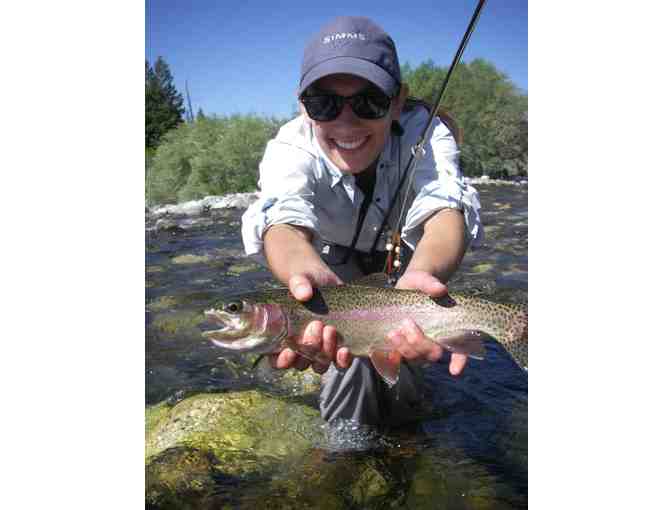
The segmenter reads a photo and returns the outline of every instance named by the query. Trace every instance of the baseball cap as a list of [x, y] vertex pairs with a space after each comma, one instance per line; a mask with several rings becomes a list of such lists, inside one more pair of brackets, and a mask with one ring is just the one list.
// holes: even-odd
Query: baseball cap
[[395, 44], [389, 35], [367, 17], [340, 16], [324, 26], [318, 34], [310, 40], [304, 51], [299, 89], [299, 97], [314, 82], [325, 76], [340, 73], [351, 74], [365, 79], [376, 85], [389, 97], [395, 96], [398, 92], [401, 82], [401, 74]]

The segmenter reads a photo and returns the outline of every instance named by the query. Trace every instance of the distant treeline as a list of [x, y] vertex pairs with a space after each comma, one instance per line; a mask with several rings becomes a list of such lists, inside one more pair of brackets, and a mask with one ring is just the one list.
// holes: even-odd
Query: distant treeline
[[[207, 116], [200, 110], [194, 122], [183, 122], [184, 111], [182, 97], [174, 88], [167, 64], [159, 58], [153, 68], [146, 64], [146, 200], [151, 205], [195, 199], [206, 196], [255, 190], [258, 177], [258, 166], [267, 143], [287, 120], [255, 115]], [[466, 64], [459, 64], [452, 76], [441, 105], [450, 112], [464, 131], [464, 142], [460, 149], [460, 161], [463, 174], [470, 176], [488, 175], [498, 177], [527, 174], [527, 95], [518, 90], [507, 77], [488, 62], [478, 59]], [[411, 95], [431, 103], [435, 100], [447, 70], [428, 61], [415, 68], [406, 63], [402, 68], [403, 80], [409, 84]]]

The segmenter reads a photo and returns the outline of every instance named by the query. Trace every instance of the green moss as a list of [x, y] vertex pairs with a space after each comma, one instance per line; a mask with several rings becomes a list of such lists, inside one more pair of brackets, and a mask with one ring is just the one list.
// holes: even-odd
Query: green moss
[[497, 225], [486, 225], [485, 227], [484, 225], [484, 230], [486, 239], [492, 239], [497, 236], [502, 232], [502, 227]]
[[171, 258], [172, 263], [177, 264], [195, 264], [209, 262], [211, 259], [211, 257], [207, 255], [202, 255], [186, 254]]
[[145, 411], [145, 432], [146, 436], [153, 430], [157, 427], [159, 423], [167, 417], [170, 411], [170, 407], [165, 402], [146, 408]]
[[[446, 461], [451, 458], [451, 453], [444, 450], [440, 451], [426, 452], [418, 457], [415, 471], [406, 503], [409, 508], [439, 508], [434, 502], [441, 501], [441, 508], [462, 509], [505, 509], [510, 508], [502, 499], [499, 489], [505, 489], [505, 486], [498, 484], [497, 478], [489, 472], [486, 467], [474, 461], [462, 460], [453, 464], [450, 468], [446, 465]], [[515, 500], [516, 494], [510, 494], [511, 498]], [[443, 467], [437, 470], [437, 464]]]
[[511, 204], [509, 203], [493, 202], [493, 204], [491, 204], [499, 210], [507, 210], [511, 209]]
[[177, 298], [173, 296], [161, 296], [161, 297], [153, 301], [146, 305], [146, 308], [152, 311], [159, 311], [174, 308], [179, 302]]
[[233, 264], [227, 268], [227, 274], [238, 276], [244, 273], [254, 271], [258, 271], [264, 269], [256, 263], [240, 263], [238, 264]]
[[306, 406], [290, 403], [253, 391], [236, 393], [214, 394], [201, 394], [190, 397], [167, 409], [163, 403], [146, 410], [146, 459], [150, 459], [169, 448], [185, 446], [211, 452], [222, 464], [218, 469], [228, 474], [237, 475], [265, 470], [283, 458], [303, 454], [319, 436], [321, 421], [317, 410]]
[[482, 273], [490, 271], [494, 268], [493, 264], [487, 263], [482, 263], [475, 266], [471, 269], [471, 272], [476, 273]]
[[359, 476], [359, 479], [353, 485], [351, 489], [352, 499], [360, 506], [367, 506], [373, 500], [387, 494], [390, 489], [390, 485], [382, 474], [377, 470], [370, 466]]
[[152, 326], [161, 332], [170, 335], [174, 335], [178, 333], [197, 332], [195, 327], [203, 321], [203, 317], [201, 313], [184, 311], [175, 311], [173, 312], [167, 312], [157, 315], [152, 322]]
[[292, 370], [279, 370], [280, 376], [278, 383], [279, 385], [294, 395], [315, 393], [320, 390], [321, 380], [321, 376], [310, 369], [304, 371]]
[[146, 502], [160, 508], [201, 508], [208, 503], [209, 496], [215, 489], [217, 481], [216, 459], [210, 453], [187, 447], [176, 447], [165, 451], [155, 457], [146, 467]]

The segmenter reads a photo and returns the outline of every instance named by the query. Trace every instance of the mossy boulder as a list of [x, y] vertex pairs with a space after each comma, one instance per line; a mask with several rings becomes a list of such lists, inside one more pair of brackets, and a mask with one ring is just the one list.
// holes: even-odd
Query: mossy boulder
[[321, 420], [317, 409], [265, 395], [256, 391], [203, 394], [194, 395], [172, 406], [164, 403], [146, 409], [146, 462], [165, 450], [178, 446], [185, 446], [211, 452], [223, 465], [218, 469], [238, 475], [259, 470], [285, 457], [304, 453], [320, 436]]
[[167, 449], [156, 456], [146, 467], [146, 502], [148, 507], [159, 508], [202, 508], [208, 505], [211, 496], [216, 490], [217, 484], [221, 477], [217, 469], [218, 461], [212, 453], [188, 447], [177, 447]]
[[301, 459], [322, 436], [321, 421], [318, 410], [312, 407], [269, 396], [256, 391], [198, 394], [187, 398], [171, 407], [165, 402], [146, 409], [145, 453], [146, 471], [146, 498], [148, 503], [170, 506], [183, 500], [193, 503], [207, 496], [221, 479], [242, 480], [261, 477], [277, 471], [284, 465], [290, 465]]

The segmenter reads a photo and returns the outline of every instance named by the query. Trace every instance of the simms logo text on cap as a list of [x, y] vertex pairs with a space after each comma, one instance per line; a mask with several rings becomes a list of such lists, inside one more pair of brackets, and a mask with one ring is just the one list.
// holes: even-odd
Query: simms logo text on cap
[[341, 32], [343, 33], [336, 33], [325, 36], [322, 40], [323, 44], [328, 44], [339, 40], [358, 39], [364, 41], [367, 39], [365, 35], [359, 32], [355, 33]]

